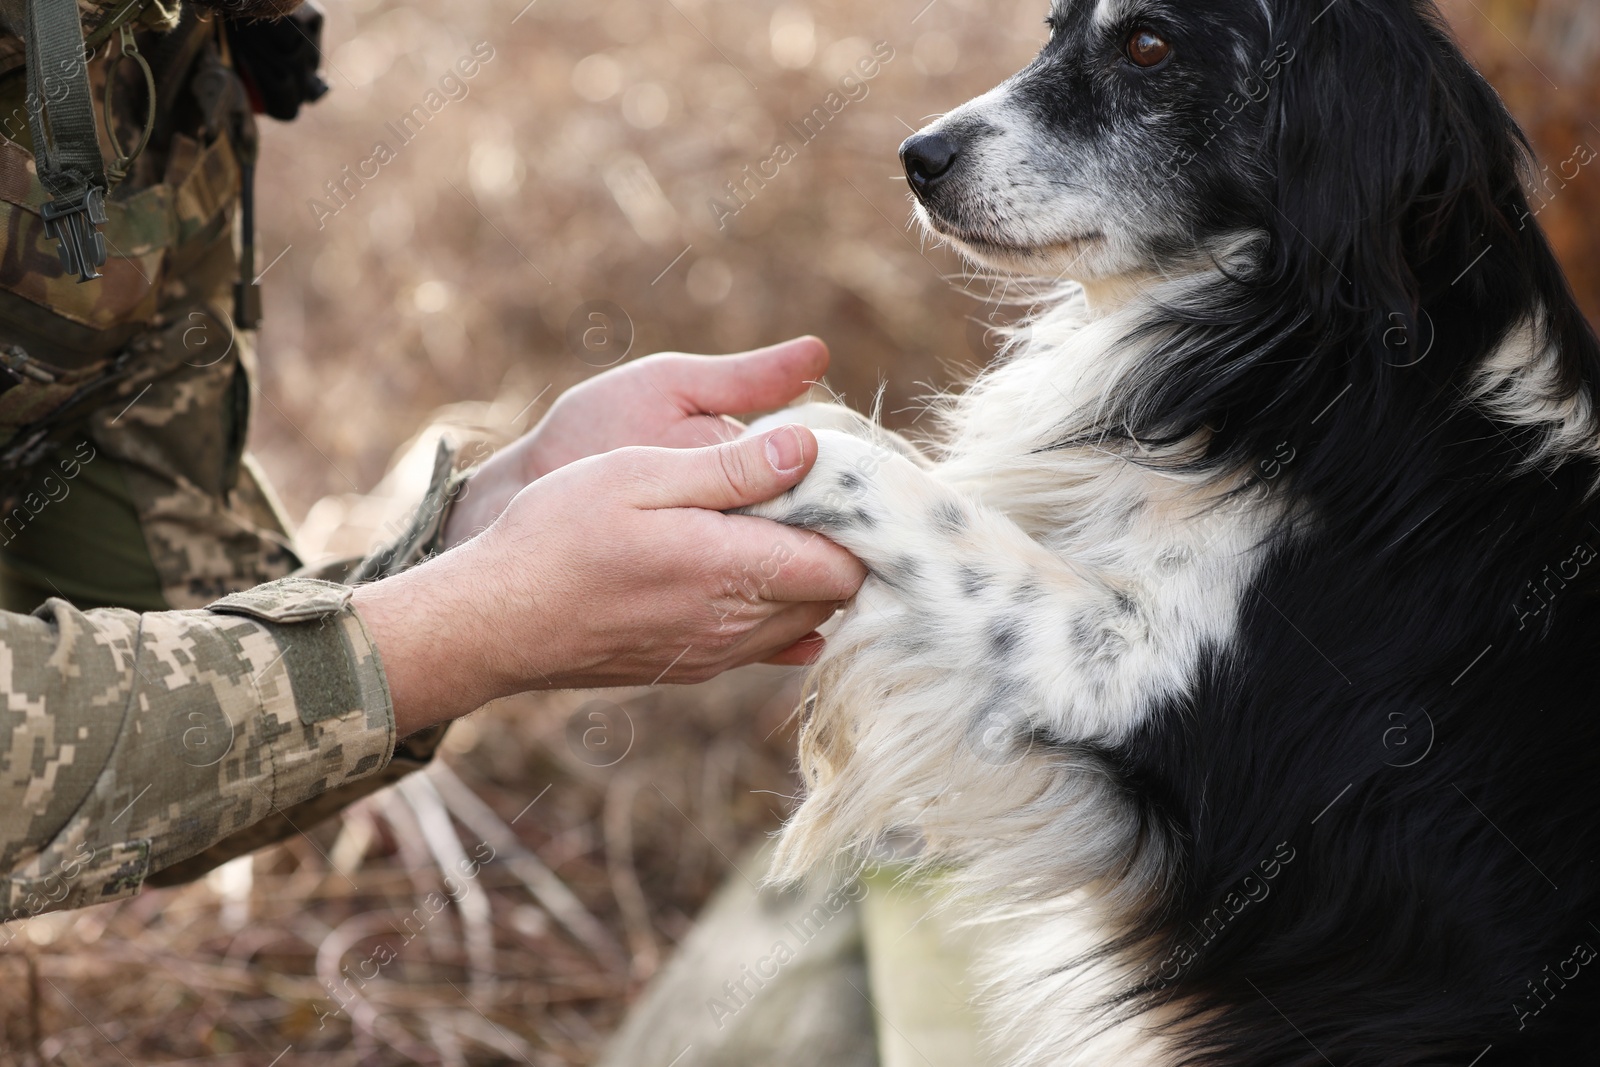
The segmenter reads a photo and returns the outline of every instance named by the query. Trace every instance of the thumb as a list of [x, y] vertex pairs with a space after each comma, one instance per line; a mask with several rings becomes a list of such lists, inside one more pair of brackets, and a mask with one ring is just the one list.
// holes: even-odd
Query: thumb
[[790, 424], [759, 435], [707, 448], [650, 451], [646, 479], [650, 487], [640, 505], [647, 508], [695, 507], [709, 510], [724, 511], [769, 500], [798, 484], [815, 462], [818, 441], [808, 428]]

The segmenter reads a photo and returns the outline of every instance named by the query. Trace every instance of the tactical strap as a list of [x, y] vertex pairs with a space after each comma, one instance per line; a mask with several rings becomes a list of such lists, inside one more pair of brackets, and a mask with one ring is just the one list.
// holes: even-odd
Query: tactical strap
[[97, 135], [88, 74], [85, 43], [76, 0], [27, 0], [24, 35], [28, 112], [38, 179], [53, 198], [41, 208], [47, 235], [58, 241], [62, 268], [86, 281], [100, 277], [98, 268], [106, 262], [105, 238], [97, 228], [107, 222], [104, 204], [107, 180]]

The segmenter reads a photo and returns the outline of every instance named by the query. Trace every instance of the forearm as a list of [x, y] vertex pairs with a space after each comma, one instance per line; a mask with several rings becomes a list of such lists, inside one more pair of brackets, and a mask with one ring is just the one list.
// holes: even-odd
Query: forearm
[[359, 617], [348, 609], [348, 589], [290, 579], [220, 602], [210, 611], [150, 613], [115, 611], [80, 612], [54, 600], [35, 617], [0, 615], [0, 648], [11, 664], [1, 716], [7, 740], [0, 772], [0, 919], [100, 902], [135, 892], [145, 878], [288, 806], [379, 770], [390, 760], [396, 734], [381, 664]]

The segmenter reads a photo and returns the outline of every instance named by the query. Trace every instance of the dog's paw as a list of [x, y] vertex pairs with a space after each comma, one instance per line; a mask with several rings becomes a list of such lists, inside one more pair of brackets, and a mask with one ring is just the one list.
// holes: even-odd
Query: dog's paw
[[866, 440], [905, 457], [920, 467], [927, 468], [930, 461], [917, 447], [899, 435], [881, 426], [865, 415], [839, 404], [818, 402], [811, 402], [778, 411], [758, 419], [749, 426], [745, 435], [759, 434], [786, 425], [802, 425], [814, 430], [832, 430]]
[[746, 432], [746, 436], [759, 434], [786, 425], [802, 425], [814, 430], [833, 430], [859, 437], [872, 438], [876, 427], [867, 417], [841, 405], [822, 402], [809, 402], [774, 412], [752, 422]]
[[816, 429], [818, 459], [800, 485], [772, 500], [740, 509], [739, 513], [748, 514], [819, 532], [854, 550], [870, 544], [873, 532], [891, 525], [899, 483], [908, 478], [926, 477], [896, 451], [881, 443], [833, 429]]

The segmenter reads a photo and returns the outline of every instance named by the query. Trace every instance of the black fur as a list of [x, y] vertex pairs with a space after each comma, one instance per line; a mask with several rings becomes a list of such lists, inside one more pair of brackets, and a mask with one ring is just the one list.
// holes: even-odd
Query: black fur
[[[1259, 235], [1248, 255], [1203, 296], [1147, 323], [1157, 349], [1106, 419], [1074, 433], [1138, 455], [1167, 446], [1193, 469], [1258, 469], [1254, 490], [1288, 496], [1311, 521], [1276, 530], [1269, 562], [1246, 601], [1236, 646], [1206, 663], [1195, 687], [1116, 754], [1119, 773], [1163, 821], [1181, 827], [1178, 885], [1140, 932], [1151, 969], [1123, 1010], [1185, 1004], [1186, 1063], [1245, 1067], [1560, 1066], [1600, 1063], [1600, 615], [1600, 560], [1600, 522], [1592, 493], [1600, 472], [1586, 455], [1534, 457], [1544, 428], [1496, 422], [1466, 399], [1469, 379], [1517, 325], [1535, 317], [1560, 356], [1559, 389], [1600, 409], [1600, 352], [1522, 192], [1530, 156], [1522, 133], [1422, 0], [1266, 0], [1218, 0], [1205, 0], [1140, 16], [1174, 43], [1177, 56], [1161, 76], [1097, 75], [1066, 26], [1021, 82], [1040, 123], [1071, 124], [1080, 140], [1145, 107], [1184, 116], [1162, 129], [1163, 150], [1194, 154], [1169, 180], [1189, 231], [1170, 240], [1174, 260], [1242, 231]], [[1259, 58], [1292, 51], [1261, 99], [1207, 124], [1240, 77], [1232, 42]], [[1279, 867], [1261, 899], [1241, 888], [1276, 856]], [[1093, 4], [1078, 3], [1060, 17], [1082, 21]]]

